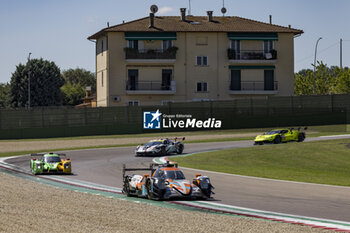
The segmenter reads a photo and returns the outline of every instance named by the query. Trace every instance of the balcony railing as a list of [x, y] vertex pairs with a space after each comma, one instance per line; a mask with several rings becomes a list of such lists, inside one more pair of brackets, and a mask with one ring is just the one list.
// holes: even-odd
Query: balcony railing
[[179, 49], [176, 47], [170, 47], [170, 48], [163, 50], [147, 49], [149, 50], [140, 50], [132, 48], [125, 48], [125, 59], [173, 59], [171, 60], [176, 59], [176, 51]]
[[228, 56], [229, 60], [276, 60], [277, 58], [277, 51], [275, 50], [270, 50], [267, 54], [265, 51], [261, 50], [243, 50], [237, 51], [233, 49], [228, 49]]
[[231, 91], [277, 91], [278, 89], [278, 82], [276, 81], [270, 84], [262, 81], [243, 81], [245, 82], [235, 83], [231, 83], [230, 90]]
[[171, 81], [171, 84], [169, 85], [160, 81], [143, 81], [133, 82], [127, 81], [126, 90], [129, 91], [176, 91], [176, 85], [175, 81]]

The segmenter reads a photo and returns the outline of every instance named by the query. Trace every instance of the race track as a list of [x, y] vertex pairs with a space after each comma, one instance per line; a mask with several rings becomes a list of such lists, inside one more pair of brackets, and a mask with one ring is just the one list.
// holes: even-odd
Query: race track
[[[346, 221], [350, 221], [350, 188], [343, 187], [280, 181], [240, 176], [219, 173], [207, 172], [199, 172], [203, 175], [208, 175], [211, 179], [212, 183], [215, 187], [214, 202], [281, 213], [337, 220]], [[96, 149], [73, 151], [66, 152], [72, 160], [72, 164], [74, 175], [70, 176], [65, 176], [65, 178], [81, 180], [116, 187], [122, 187], [122, 167], [124, 163], [129, 167], [147, 167], [154, 157], [134, 157], [134, 147], [122, 147], [120, 148]], [[190, 153], [230, 148], [247, 147], [252, 146], [252, 141], [237, 141], [233, 142], [224, 142], [189, 144], [185, 144], [185, 152]], [[29, 156], [23, 156], [9, 159], [5, 162], [10, 163], [29, 169]], [[191, 180], [198, 171], [183, 168], [186, 178]], [[330, 137], [312, 138], [306, 140], [310, 141], [343, 138], [350, 138], [349, 134], [347, 137]]]

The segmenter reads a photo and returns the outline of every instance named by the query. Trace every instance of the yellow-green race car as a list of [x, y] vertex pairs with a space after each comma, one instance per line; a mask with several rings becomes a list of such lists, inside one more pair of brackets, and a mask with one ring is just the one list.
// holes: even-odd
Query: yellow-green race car
[[286, 129], [275, 129], [261, 135], [256, 136], [254, 140], [254, 145], [262, 145], [265, 143], [271, 143], [278, 144], [282, 142], [286, 142], [293, 141], [300, 142], [304, 141], [306, 136], [305, 131], [306, 129], [307, 131], [307, 127], [305, 127], [302, 131], [301, 128], [296, 129], [292, 128]]

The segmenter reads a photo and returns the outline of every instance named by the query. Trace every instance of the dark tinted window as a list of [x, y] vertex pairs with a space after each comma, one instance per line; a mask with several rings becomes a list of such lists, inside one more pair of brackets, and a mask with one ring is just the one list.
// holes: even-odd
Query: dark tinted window
[[159, 141], [155, 142], [149, 142], [144, 146], [149, 146], [160, 145], [163, 143]]
[[185, 178], [184, 174], [180, 171], [164, 171], [165, 173], [165, 178], [170, 179], [185, 179]]
[[54, 163], [61, 162], [61, 161], [60, 157], [56, 156], [45, 156], [44, 158], [43, 156], [43, 161], [47, 163]]

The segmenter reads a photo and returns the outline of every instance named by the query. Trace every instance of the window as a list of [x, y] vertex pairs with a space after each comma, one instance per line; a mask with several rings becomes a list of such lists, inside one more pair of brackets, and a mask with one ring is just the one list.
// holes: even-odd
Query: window
[[274, 83], [274, 70], [264, 70], [264, 90], [275, 90]]
[[139, 101], [137, 100], [129, 100], [128, 102], [128, 106], [139, 106]]
[[231, 70], [231, 83], [230, 90], [236, 91], [241, 90], [241, 70]]
[[197, 92], [206, 92], [208, 91], [208, 87], [207, 82], [197, 82]]
[[168, 69], [163, 69], [162, 72], [162, 81], [161, 86], [162, 90], [170, 90], [171, 88], [172, 72], [172, 70]]
[[273, 41], [264, 41], [264, 53], [270, 53], [272, 49], [273, 51], [274, 47]]
[[197, 56], [196, 59], [196, 65], [199, 66], [207, 66], [208, 64], [208, 57], [206, 56]]
[[138, 40], [129, 40], [128, 43], [128, 48], [131, 48], [138, 49]]
[[163, 40], [162, 47], [163, 45], [163, 50], [166, 50], [172, 47], [173, 47], [172, 42], [171, 40]]
[[101, 85], [103, 88], [104, 84], [104, 81], [103, 70], [101, 73]]
[[241, 44], [240, 42], [242, 41], [238, 40], [231, 40], [231, 49], [235, 51], [235, 59], [240, 59], [241, 49]]
[[127, 90], [138, 90], [138, 70], [136, 69], [129, 69], [128, 72], [128, 77]]

